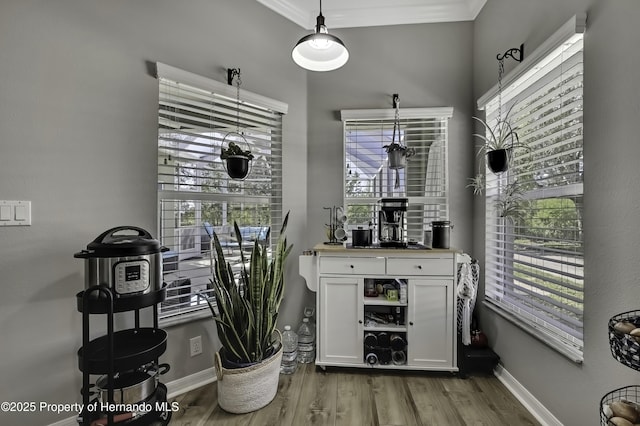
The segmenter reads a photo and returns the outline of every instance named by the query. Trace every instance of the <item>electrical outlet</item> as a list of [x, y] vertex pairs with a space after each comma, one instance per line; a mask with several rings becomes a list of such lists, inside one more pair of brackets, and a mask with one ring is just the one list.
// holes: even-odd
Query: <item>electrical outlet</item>
[[191, 357], [198, 355], [202, 353], [202, 341], [201, 336], [197, 336], [190, 339], [190, 353]]

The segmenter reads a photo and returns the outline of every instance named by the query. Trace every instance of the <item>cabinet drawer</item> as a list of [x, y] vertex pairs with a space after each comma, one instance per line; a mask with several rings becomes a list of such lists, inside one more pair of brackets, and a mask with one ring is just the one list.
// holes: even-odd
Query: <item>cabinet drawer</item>
[[387, 258], [387, 274], [397, 276], [424, 275], [437, 275], [450, 276], [454, 274], [453, 262], [453, 258]]
[[364, 258], [342, 257], [322, 257], [321, 255], [319, 266], [320, 274], [353, 274], [357, 275], [372, 274], [385, 274], [385, 258], [381, 257], [377, 258]]

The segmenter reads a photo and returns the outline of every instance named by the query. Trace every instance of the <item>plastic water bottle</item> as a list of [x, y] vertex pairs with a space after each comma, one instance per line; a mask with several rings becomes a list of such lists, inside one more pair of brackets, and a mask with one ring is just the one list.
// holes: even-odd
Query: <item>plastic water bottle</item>
[[310, 326], [309, 318], [305, 317], [302, 321], [298, 331], [298, 362], [303, 363], [312, 363], [315, 359], [315, 329]]
[[297, 368], [298, 344], [298, 335], [292, 330], [290, 325], [285, 325], [282, 335], [282, 339], [283, 351], [280, 372], [282, 374], [294, 374]]

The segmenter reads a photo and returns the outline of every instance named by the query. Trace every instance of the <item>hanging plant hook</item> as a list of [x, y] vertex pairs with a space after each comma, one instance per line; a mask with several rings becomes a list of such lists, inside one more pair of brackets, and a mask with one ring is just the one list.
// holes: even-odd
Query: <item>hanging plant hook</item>
[[511, 58], [517, 61], [517, 62], [521, 62], [524, 58], [524, 44], [522, 43], [519, 48], [513, 48], [509, 49], [504, 53], [501, 56], [499, 53], [496, 57], [498, 61], [503, 61], [507, 58]]
[[228, 85], [233, 85], [233, 79], [237, 76], [239, 79], [240, 75], [240, 68], [228, 68], [227, 71], [227, 79]]

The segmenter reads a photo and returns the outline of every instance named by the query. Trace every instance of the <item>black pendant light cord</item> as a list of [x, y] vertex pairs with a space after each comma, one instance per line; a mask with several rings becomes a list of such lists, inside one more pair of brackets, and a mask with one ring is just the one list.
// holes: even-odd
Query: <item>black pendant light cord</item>
[[323, 26], [325, 26], [324, 20], [324, 16], [322, 14], [322, 1], [320, 0], [320, 9], [319, 14], [317, 18], [316, 27], [316, 34], [318, 34], [322, 32], [321, 30]]

